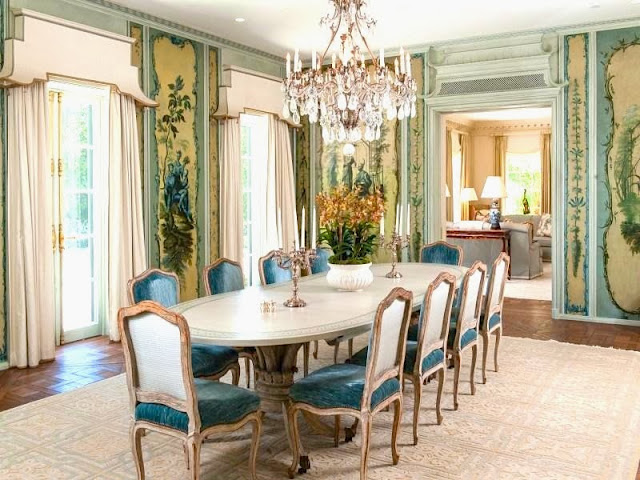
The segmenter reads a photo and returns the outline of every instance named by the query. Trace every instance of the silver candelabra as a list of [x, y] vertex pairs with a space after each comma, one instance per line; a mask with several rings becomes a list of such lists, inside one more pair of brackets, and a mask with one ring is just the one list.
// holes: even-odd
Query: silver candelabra
[[293, 250], [287, 253], [281, 248], [277, 250], [274, 255], [280, 268], [287, 270], [291, 270], [293, 286], [293, 294], [291, 298], [287, 299], [283, 304], [287, 307], [294, 308], [306, 306], [306, 302], [298, 296], [298, 282], [300, 278], [302, 268], [310, 269], [312, 264], [316, 257], [316, 253], [315, 249], [308, 249], [304, 247], [298, 248], [294, 246]]
[[401, 278], [402, 274], [396, 269], [398, 261], [398, 248], [401, 250], [408, 247], [410, 243], [410, 239], [409, 235], [399, 235], [394, 228], [390, 241], [385, 243], [385, 239], [384, 235], [380, 235], [380, 247], [391, 250], [392, 256], [392, 270], [386, 274], [386, 278]]

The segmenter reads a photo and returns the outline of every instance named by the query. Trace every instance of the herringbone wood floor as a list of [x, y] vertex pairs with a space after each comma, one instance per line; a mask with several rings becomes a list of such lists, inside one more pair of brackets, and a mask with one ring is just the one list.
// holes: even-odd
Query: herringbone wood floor
[[[124, 372], [122, 350], [120, 344], [110, 343], [107, 337], [97, 337], [63, 346], [58, 349], [55, 361], [43, 364], [36, 368], [22, 369], [12, 369], [0, 372], [0, 411], [83, 386]], [[505, 316], [504, 335], [556, 341], [640, 351], [640, 328], [570, 321], [558, 321], [551, 318], [551, 302], [543, 301], [512, 299], [505, 299]], [[640, 465], [636, 479], [640, 480]]]

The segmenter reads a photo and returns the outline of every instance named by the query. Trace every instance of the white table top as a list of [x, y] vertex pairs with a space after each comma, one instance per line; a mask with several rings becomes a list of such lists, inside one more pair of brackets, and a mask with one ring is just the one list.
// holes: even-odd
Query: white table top
[[[400, 286], [414, 293], [414, 306], [420, 305], [429, 284], [443, 271], [453, 274], [460, 281], [467, 269], [463, 267], [436, 264], [402, 263], [397, 267], [404, 277], [399, 279], [389, 279], [384, 276], [390, 269], [390, 264], [378, 264], [371, 266], [375, 281], [362, 292], [343, 292], [330, 287], [322, 274], [302, 278], [299, 284], [299, 296], [308, 303], [305, 308], [290, 308], [283, 306], [283, 302], [291, 296], [291, 281], [265, 287], [251, 287], [236, 292], [205, 297], [175, 305], [172, 310], [183, 315], [189, 324], [193, 342], [232, 346], [264, 346], [303, 343], [314, 340], [335, 338], [339, 336], [363, 332], [370, 328], [378, 305], [393, 287]], [[275, 300], [278, 310], [273, 313], [261, 313], [259, 304], [264, 300]]]

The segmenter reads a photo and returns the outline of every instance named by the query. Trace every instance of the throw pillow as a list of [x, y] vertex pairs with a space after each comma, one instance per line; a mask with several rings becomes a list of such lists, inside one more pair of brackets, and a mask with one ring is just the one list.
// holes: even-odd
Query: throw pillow
[[540, 220], [538, 229], [535, 236], [542, 237], [552, 237], [552, 229], [551, 214], [543, 214]]

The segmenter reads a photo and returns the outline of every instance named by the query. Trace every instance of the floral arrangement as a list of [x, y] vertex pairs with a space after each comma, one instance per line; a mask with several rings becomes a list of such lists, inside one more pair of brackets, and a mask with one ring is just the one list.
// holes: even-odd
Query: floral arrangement
[[320, 233], [317, 241], [328, 244], [335, 254], [328, 261], [333, 264], [365, 264], [370, 262], [377, 236], [374, 232], [384, 214], [384, 204], [382, 193], [377, 191], [372, 194], [362, 196], [358, 190], [350, 190], [343, 186], [334, 189], [328, 194], [322, 193], [317, 195], [316, 202], [320, 217]]

